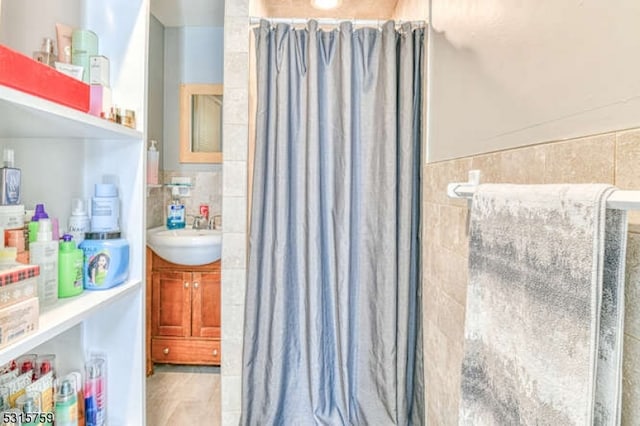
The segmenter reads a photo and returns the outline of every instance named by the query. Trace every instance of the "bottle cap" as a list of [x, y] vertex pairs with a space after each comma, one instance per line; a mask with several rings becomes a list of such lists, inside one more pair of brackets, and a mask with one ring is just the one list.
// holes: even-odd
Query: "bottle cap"
[[14, 165], [14, 153], [13, 149], [5, 148], [3, 151], [3, 158], [4, 166], [7, 167], [13, 167]]
[[117, 189], [115, 185], [110, 183], [106, 183], [104, 184], [95, 184], [95, 196], [98, 197], [117, 197], [118, 193]]
[[72, 216], [87, 216], [87, 211], [85, 205], [85, 200], [80, 198], [77, 198], [72, 200]]
[[149, 151], [157, 151], [157, 141], [155, 140], [150, 140], [150, 144]]
[[52, 241], [52, 224], [51, 220], [47, 218], [44, 218], [39, 220], [37, 239], [38, 242], [47, 241]]
[[43, 204], [36, 204], [35, 212], [34, 215], [31, 220], [34, 221], [38, 221], [41, 219], [49, 218], [48, 214], [45, 212]]

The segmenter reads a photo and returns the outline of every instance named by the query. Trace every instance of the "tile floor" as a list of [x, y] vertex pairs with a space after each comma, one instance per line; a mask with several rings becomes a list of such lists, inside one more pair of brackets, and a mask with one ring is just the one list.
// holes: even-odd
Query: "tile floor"
[[153, 375], [147, 377], [147, 393], [146, 397], [147, 409], [147, 426], [168, 426], [197, 424], [217, 426], [221, 424], [220, 399], [220, 367], [156, 364]]

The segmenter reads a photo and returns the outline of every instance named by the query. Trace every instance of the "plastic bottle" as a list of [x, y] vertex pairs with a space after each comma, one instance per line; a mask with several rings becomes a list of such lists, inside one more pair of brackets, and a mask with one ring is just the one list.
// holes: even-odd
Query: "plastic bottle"
[[90, 232], [91, 228], [91, 221], [87, 213], [85, 200], [81, 199], [72, 199], [72, 212], [68, 222], [68, 232], [73, 238], [77, 246], [85, 239], [85, 233]]
[[77, 247], [70, 234], [65, 234], [59, 245], [58, 278], [58, 297], [63, 298], [76, 296], [82, 293], [83, 289], [83, 251]]
[[29, 243], [35, 242], [37, 238], [38, 230], [38, 223], [41, 219], [45, 219], [49, 218], [49, 217], [44, 208], [44, 204], [36, 204], [35, 212], [30, 221], [28, 227]]
[[108, 182], [103, 184], [95, 184], [95, 194], [92, 199], [91, 216], [91, 232], [115, 232], [119, 231], [119, 203], [117, 186]]
[[147, 184], [158, 184], [159, 155], [156, 144], [157, 144], [157, 140], [150, 140], [150, 146], [147, 152]]
[[168, 229], [181, 229], [185, 228], [186, 222], [186, 213], [184, 204], [180, 202], [179, 197], [179, 187], [172, 187], [172, 202], [167, 207], [167, 221], [166, 225]]
[[58, 242], [52, 240], [52, 226], [50, 219], [39, 219], [37, 240], [30, 244], [30, 262], [40, 266], [40, 271], [38, 287], [38, 294], [40, 305], [49, 305], [56, 302], [58, 295]]
[[56, 426], [78, 426], [78, 406], [77, 392], [75, 385], [75, 378], [66, 376], [61, 380], [56, 380], [55, 391], [55, 418]]

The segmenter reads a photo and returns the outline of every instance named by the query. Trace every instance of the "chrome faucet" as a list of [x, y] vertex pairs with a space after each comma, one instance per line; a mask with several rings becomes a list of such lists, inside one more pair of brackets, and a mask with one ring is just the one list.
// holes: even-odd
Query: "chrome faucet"
[[207, 229], [207, 223], [204, 217], [199, 215], [195, 215], [193, 220], [192, 229]]
[[213, 215], [209, 220], [208, 227], [213, 230], [217, 230], [222, 228], [222, 215]]

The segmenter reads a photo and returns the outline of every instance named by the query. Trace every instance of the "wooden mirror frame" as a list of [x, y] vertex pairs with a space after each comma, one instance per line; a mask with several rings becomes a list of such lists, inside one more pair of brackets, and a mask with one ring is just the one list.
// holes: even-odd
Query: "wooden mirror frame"
[[193, 152], [191, 148], [191, 132], [192, 104], [191, 99], [193, 95], [223, 95], [223, 84], [185, 84], [180, 84], [180, 150], [179, 157], [180, 163], [222, 163], [222, 152]]

